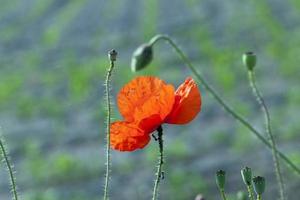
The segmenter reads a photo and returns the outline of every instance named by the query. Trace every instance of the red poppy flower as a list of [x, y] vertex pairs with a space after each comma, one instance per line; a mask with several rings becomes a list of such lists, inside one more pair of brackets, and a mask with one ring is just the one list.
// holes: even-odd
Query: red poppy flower
[[110, 137], [110, 143], [112, 148], [121, 151], [133, 151], [144, 147], [149, 143], [151, 133], [164, 123], [175, 124], [185, 124], [193, 120], [200, 111], [201, 107], [201, 97], [199, 89], [193, 79], [189, 77], [175, 91], [173, 85], [167, 84], [162, 80], [158, 78], [149, 76], [141, 76], [134, 79], [124, 86], [119, 93], [117, 98], [117, 102], [120, 112], [124, 119], [124, 121], [117, 121], [111, 124]]

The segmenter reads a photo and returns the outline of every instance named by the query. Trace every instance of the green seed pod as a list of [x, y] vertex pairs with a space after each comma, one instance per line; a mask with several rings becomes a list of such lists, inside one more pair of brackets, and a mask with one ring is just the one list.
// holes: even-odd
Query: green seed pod
[[252, 181], [252, 173], [251, 168], [247, 167], [244, 167], [241, 171], [242, 178], [244, 183], [248, 186], [250, 186]]
[[237, 200], [247, 200], [248, 198], [246, 193], [242, 191], [239, 191], [237, 194]]
[[257, 195], [262, 195], [264, 193], [265, 189], [265, 178], [260, 176], [256, 176], [258, 177], [254, 177], [253, 180], [254, 185], [254, 189]]
[[108, 54], [109, 60], [114, 61], [116, 61], [117, 55], [117, 51], [113, 49], [109, 51]]
[[220, 170], [216, 172], [216, 183], [217, 185], [220, 190], [224, 190], [225, 182], [226, 177], [225, 179], [226, 172], [222, 170]]
[[144, 68], [152, 61], [153, 57], [153, 50], [151, 45], [147, 44], [143, 44], [137, 48], [134, 52], [131, 61], [131, 69], [134, 73], [135, 72]]
[[257, 59], [256, 61], [256, 57], [255, 53], [251, 52], [247, 52], [243, 54], [243, 63], [247, 68], [249, 70], [253, 70], [254, 66], [255, 68], [256, 63]]

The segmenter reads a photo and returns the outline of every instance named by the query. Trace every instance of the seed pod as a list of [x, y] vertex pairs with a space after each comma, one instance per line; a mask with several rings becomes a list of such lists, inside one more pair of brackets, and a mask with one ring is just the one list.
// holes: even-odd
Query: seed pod
[[241, 171], [242, 178], [244, 183], [248, 186], [250, 186], [252, 181], [252, 173], [251, 168], [247, 167], [244, 167]]
[[216, 172], [216, 183], [218, 187], [220, 190], [224, 190], [225, 182], [225, 178], [226, 172], [222, 170], [220, 170]]
[[257, 195], [262, 195], [264, 193], [265, 189], [265, 178], [260, 176], [256, 176], [258, 177], [254, 177], [253, 180], [254, 185], [254, 189]]
[[243, 62], [245, 66], [246, 66], [248, 70], [252, 71], [254, 68], [256, 64], [256, 57], [255, 53], [251, 52], [247, 52], [243, 54]]
[[109, 51], [108, 56], [111, 61], [116, 61], [117, 55], [117, 51], [113, 49]]

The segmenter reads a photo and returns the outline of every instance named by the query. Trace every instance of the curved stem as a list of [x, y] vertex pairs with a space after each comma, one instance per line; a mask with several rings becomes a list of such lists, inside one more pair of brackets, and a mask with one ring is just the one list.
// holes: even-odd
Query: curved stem
[[270, 119], [270, 115], [267, 107], [263, 97], [256, 84], [254, 71], [250, 70], [249, 69], [248, 74], [249, 80], [253, 93], [256, 98], [257, 101], [261, 107], [262, 111], [263, 111], [265, 120], [266, 132], [270, 145], [271, 143], [272, 154], [276, 176], [279, 187], [280, 199], [284, 200], [284, 188], [283, 179], [280, 168], [280, 164], [278, 159], [278, 155], [276, 151], [276, 145], [273, 133], [272, 132]]
[[258, 194], [257, 196], [257, 200], [262, 200], [262, 196]]
[[111, 163], [110, 152], [110, 129], [111, 117], [111, 113], [110, 86], [110, 81], [112, 73], [114, 66], [115, 59], [111, 59], [111, 56], [110, 59], [110, 65], [106, 75], [105, 86], [106, 95], [107, 111], [107, 117], [106, 124], [107, 122], [106, 135], [107, 140], [106, 153], [106, 172], [105, 179], [104, 194], [103, 199], [106, 200], [108, 199], [109, 182], [110, 176], [110, 167]]
[[[262, 134], [253, 127], [244, 117], [237, 113], [224, 101], [222, 99], [217, 93], [206, 81], [199, 72], [198, 73], [191, 62], [183, 52], [178, 46], [169, 36], [163, 35], [157, 35], [151, 39], [149, 43], [150, 45], [154, 45], [156, 43], [161, 40], [167, 41], [174, 49], [179, 56], [187, 65], [187, 66], [195, 76], [198, 80], [204, 87], [207, 91], [211, 93], [211, 94], [223, 108], [237, 120], [250, 130], [251, 132], [255, 134], [257, 138], [263, 142], [267, 147], [271, 148], [271, 144], [266, 140]], [[300, 169], [287, 157], [277, 149], [275, 148], [278, 154], [286, 163], [292, 169], [299, 175], [300, 175]]]
[[254, 196], [252, 186], [251, 185], [247, 185], [247, 189], [249, 198], [250, 200], [254, 200]]
[[157, 168], [155, 184], [154, 184], [152, 200], [156, 200], [157, 199], [159, 186], [160, 180], [164, 178], [164, 172], [162, 170], [163, 165], [164, 161], [163, 150], [163, 130], [161, 126], [159, 126], [157, 130], [158, 134], [158, 138], [157, 138], [159, 146], [159, 160]]
[[224, 189], [220, 189], [220, 193], [222, 198], [222, 200], [226, 200], [226, 197]]
[[10, 162], [8, 154], [6, 148], [5, 150], [4, 139], [3, 141], [0, 134], [0, 147], [2, 154], [4, 158], [3, 160], [6, 165], [7, 169], [8, 169], [11, 185], [11, 189], [13, 196], [13, 198], [14, 200], [18, 200], [17, 188], [16, 184], [16, 180], [14, 176], [13, 168]]

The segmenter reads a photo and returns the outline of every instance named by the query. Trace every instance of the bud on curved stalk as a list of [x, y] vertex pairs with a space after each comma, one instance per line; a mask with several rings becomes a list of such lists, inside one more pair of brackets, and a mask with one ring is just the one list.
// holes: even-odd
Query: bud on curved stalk
[[134, 52], [132, 56], [131, 63], [131, 70], [134, 72], [138, 71], [144, 68], [149, 64], [150, 64], [153, 58], [153, 52], [152, 45], [150, 45], [146, 43], [147, 44], [143, 44], [137, 48]]
[[253, 180], [254, 185], [254, 189], [257, 195], [262, 195], [264, 193], [265, 189], [265, 178], [260, 176], [256, 176], [258, 177], [254, 177]]
[[247, 52], [243, 54], [243, 63], [247, 68], [248, 70], [252, 71], [254, 68], [256, 64], [256, 54], [252, 52]]
[[244, 167], [241, 171], [242, 178], [244, 183], [248, 186], [250, 186], [252, 181], [252, 173], [251, 168], [247, 167]]

